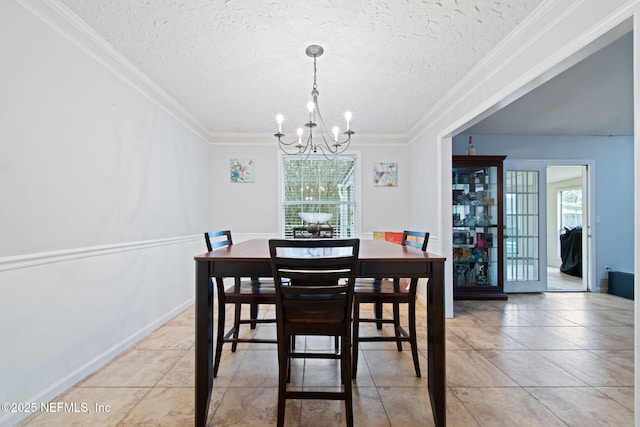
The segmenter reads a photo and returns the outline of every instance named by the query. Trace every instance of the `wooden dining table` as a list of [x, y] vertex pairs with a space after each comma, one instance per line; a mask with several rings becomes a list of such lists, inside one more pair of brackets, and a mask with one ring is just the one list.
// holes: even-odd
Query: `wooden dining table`
[[[428, 391], [436, 426], [446, 426], [445, 345], [444, 270], [445, 257], [381, 240], [361, 240], [357, 269], [357, 277], [366, 278], [428, 278], [426, 295], [427, 339], [428, 343], [427, 358], [428, 363], [427, 372]], [[210, 278], [225, 277], [272, 277], [271, 264], [267, 239], [253, 239], [195, 256], [196, 267], [195, 384], [195, 426], [205, 426], [214, 382], [213, 373], [213, 357], [214, 339], [213, 316], [214, 287]]]

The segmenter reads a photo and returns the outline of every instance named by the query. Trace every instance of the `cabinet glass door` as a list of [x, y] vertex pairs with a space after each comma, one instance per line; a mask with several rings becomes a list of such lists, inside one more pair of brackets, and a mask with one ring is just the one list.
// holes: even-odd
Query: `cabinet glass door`
[[499, 238], [498, 227], [498, 208], [499, 204], [497, 184], [499, 179], [496, 167], [488, 166], [478, 167], [453, 167], [453, 194], [453, 248], [454, 286], [462, 290], [466, 288], [490, 288], [499, 286], [498, 276], [499, 272], [497, 267]]

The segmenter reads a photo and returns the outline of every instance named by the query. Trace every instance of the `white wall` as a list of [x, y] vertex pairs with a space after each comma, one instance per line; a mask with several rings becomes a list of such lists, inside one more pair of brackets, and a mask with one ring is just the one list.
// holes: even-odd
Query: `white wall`
[[[209, 181], [222, 184], [210, 187], [211, 195], [210, 209], [212, 213], [207, 226], [211, 229], [229, 228], [237, 235], [251, 237], [281, 236], [279, 178], [279, 158], [282, 154], [273, 135], [254, 136], [230, 135], [215, 138], [211, 148], [210, 173]], [[406, 138], [397, 136], [377, 138], [355, 135], [354, 139], [359, 139], [347, 153], [356, 153], [360, 160], [360, 190], [361, 216], [359, 224], [359, 233], [362, 238], [370, 238], [373, 231], [401, 231], [407, 228], [408, 220], [409, 192], [408, 147]], [[229, 170], [229, 162], [230, 158], [243, 158], [255, 160], [255, 183], [230, 183]], [[373, 187], [373, 170], [374, 162], [398, 162], [398, 187]]]
[[[194, 296], [194, 254], [204, 252], [200, 236], [207, 218], [208, 196], [206, 192], [208, 144], [185, 120], [156, 100], [165, 96], [102, 50], [47, 9], [44, 2], [23, 3], [11, 0], [0, 2], [0, 81], [2, 85], [0, 100], [0, 335], [0, 402], [34, 402], [50, 400], [191, 303]], [[0, 425], [13, 424], [21, 414], [0, 413]]]

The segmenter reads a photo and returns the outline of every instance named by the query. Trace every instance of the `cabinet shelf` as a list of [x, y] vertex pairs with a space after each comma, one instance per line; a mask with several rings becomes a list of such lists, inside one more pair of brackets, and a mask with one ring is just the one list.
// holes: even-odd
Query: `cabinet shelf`
[[503, 289], [503, 274], [502, 259], [504, 254], [503, 247], [503, 186], [502, 181], [504, 156], [452, 156], [452, 204], [453, 220], [452, 235], [453, 251], [454, 299], [506, 299]]

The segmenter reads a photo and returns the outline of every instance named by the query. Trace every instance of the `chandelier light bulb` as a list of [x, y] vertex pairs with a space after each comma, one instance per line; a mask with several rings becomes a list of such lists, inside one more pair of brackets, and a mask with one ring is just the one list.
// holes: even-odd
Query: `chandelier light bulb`
[[333, 127], [332, 132], [333, 130], [334, 140], [338, 141], [336, 140], [338, 140], [339, 128], [337, 127]]
[[345, 118], [347, 123], [347, 131], [350, 130], [350, 122], [352, 118], [352, 113], [349, 111], [348, 110], [345, 114]]
[[276, 117], [276, 118], [278, 125], [278, 133], [282, 133], [282, 123], [284, 118], [282, 114], [278, 114]]

